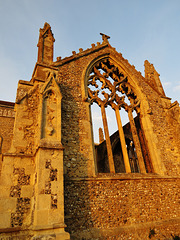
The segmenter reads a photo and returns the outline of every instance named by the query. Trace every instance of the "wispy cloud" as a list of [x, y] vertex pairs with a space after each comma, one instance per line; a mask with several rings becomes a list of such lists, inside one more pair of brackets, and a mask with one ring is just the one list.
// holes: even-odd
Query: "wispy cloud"
[[180, 91], [180, 82], [178, 82], [178, 84], [174, 87], [173, 88], [173, 92], [175, 92]]
[[[100, 113], [96, 112], [92, 112], [92, 121], [96, 123], [102, 123], [102, 117]], [[113, 120], [109, 114], [106, 115], [107, 119], [108, 122], [112, 122]]]
[[93, 122], [95, 121], [96, 122], [100, 122], [98, 123], [102, 122], [102, 117], [100, 116], [94, 116], [93, 114], [92, 118]]
[[171, 86], [172, 83], [170, 82], [162, 82], [162, 84], [166, 87]]

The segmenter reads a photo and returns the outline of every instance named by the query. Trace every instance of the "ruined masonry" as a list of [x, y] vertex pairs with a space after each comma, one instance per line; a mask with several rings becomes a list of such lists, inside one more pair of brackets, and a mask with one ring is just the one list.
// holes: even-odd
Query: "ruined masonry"
[[[84, 50], [80, 48], [77, 54], [74, 50], [71, 56], [53, 61], [53, 54], [54, 38], [49, 24], [45, 23], [39, 34], [38, 51], [38, 58], [30, 81], [19, 80], [15, 103], [0, 101], [0, 239], [4, 240], [45, 239], [101, 240], [154, 239], [172, 239], [172, 236], [180, 236], [180, 133], [180, 110], [178, 102], [171, 103], [171, 99], [166, 97], [158, 74], [153, 65], [146, 60], [144, 64], [146, 73], [144, 77], [119, 53], [109, 44], [109, 36], [102, 34], [102, 43], [92, 44], [90, 48]], [[93, 129], [92, 106], [96, 106], [101, 115], [102, 125], [101, 129]], [[117, 131], [110, 135], [111, 124], [108, 120], [107, 108], [111, 110], [114, 116], [114, 120], [117, 124]], [[94, 143], [94, 131], [99, 132], [99, 143]], [[127, 124], [122, 124], [122, 110], [128, 119]]]

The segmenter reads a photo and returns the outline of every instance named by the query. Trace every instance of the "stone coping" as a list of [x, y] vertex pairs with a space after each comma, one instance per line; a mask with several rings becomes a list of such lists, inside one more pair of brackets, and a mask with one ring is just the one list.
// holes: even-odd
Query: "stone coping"
[[23, 85], [34, 86], [32, 85], [34, 84], [29, 81], [23, 80], [19, 80], [19, 83]]
[[70, 178], [64, 177], [65, 181], [99, 181], [114, 180], [118, 180], [122, 181], [129, 180], [150, 180], [154, 179], [153, 180], [157, 179], [157, 180], [161, 179], [165, 180], [180, 179], [180, 176], [165, 176], [149, 173], [150, 174], [132, 173], [121, 173], [113, 174], [109, 173], [105, 173], [103, 174], [99, 174], [93, 177]]
[[13, 102], [6, 101], [0, 100], [0, 107], [3, 107], [14, 108], [15, 103]]
[[101, 49], [105, 48], [106, 47], [111, 45], [107, 43], [103, 44], [105, 43], [100, 44], [100, 42], [96, 47], [93, 43], [94, 46], [91, 48], [87, 48], [89, 49], [84, 50], [80, 48], [80, 52], [78, 53], [77, 54], [74, 50], [72, 55], [68, 57], [66, 57], [62, 59], [59, 57], [58, 56], [58, 60], [52, 64], [52, 66], [57, 67], [58, 67], [67, 63], [71, 61], [75, 60], [79, 58], [90, 54], [100, 50]]
[[32, 78], [31, 77], [30, 83], [33, 83], [35, 79], [36, 80], [40, 81], [40, 79], [35, 77], [34, 77], [36, 70], [39, 66], [41, 67], [50, 69], [55, 71], [59, 70], [54, 66], [53, 67], [51, 63], [50, 65], [48, 64], [38, 62], [37, 61], [33, 71]]
[[57, 229], [61, 229], [67, 227], [67, 225], [63, 223], [59, 223], [59, 224], [48, 225], [36, 226], [32, 226], [26, 229], [27, 228], [21, 227], [14, 227], [4, 228], [0, 228], [0, 233], [15, 232], [24, 231], [28, 231], [26, 230], [31, 231], [31, 230], [33, 231], [46, 230]]
[[39, 144], [39, 148], [52, 149], [59, 149], [63, 150], [64, 148], [62, 145], [62, 144], [60, 140], [55, 140], [41, 139]]
[[25, 158], [23, 157], [29, 158], [30, 157], [34, 157], [34, 155], [32, 154], [18, 153], [5, 153], [1, 154], [4, 156], [17, 157], [22, 157]]

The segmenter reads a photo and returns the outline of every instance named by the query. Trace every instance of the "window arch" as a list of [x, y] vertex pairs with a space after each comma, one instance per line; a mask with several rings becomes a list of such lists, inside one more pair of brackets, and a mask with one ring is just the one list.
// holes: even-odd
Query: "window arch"
[[[140, 126], [139, 116], [140, 110], [140, 100], [134, 91], [129, 81], [127, 74], [114, 63], [112, 59], [108, 57], [104, 57], [94, 63], [90, 68], [88, 72], [87, 79], [88, 100], [91, 104], [96, 103], [100, 107], [101, 111], [105, 140], [98, 145], [96, 145], [96, 159], [99, 172], [107, 172], [107, 162], [108, 160], [109, 172], [113, 173], [118, 172], [138, 172], [145, 173], [151, 171], [149, 166], [146, 162], [150, 163], [148, 154], [142, 149], [146, 149], [145, 142], [143, 139], [143, 132]], [[114, 110], [118, 127], [118, 135], [119, 139], [113, 147], [113, 136], [109, 136], [108, 122], [106, 114], [106, 107], [110, 107]], [[123, 128], [120, 113], [120, 109], [124, 109], [128, 115], [129, 123]], [[136, 112], [136, 118], [133, 117], [133, 111]], [[126, 131], [129, 127], [129, 132]], [[119, 155], [119, 163], [118, 160], [118, 153]], [[146, 153], [146, 158], [144, 157]], [[141, 136], [138, 134], [141, 133]]]

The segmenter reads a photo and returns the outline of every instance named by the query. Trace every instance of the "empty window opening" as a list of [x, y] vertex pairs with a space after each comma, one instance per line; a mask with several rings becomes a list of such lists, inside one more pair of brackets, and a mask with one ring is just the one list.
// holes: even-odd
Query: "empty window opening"
[[[105, 59], [93, 65], [88, 78], [88, 96], [91, 106], [93, 129], [95, 146], [96, 158], [98, 172], [103, 173], [129, 173], [131, 172], [135, 173], [139, 172], [143, 173], [150, 172], [150, 163], [148, 153], [146, 150], [146, 144], [142, 129], [141, 129], [139, 117], [140, 103], [130, 84], [126, 75], [116, 66], [113, 63], [110, 59]], [[146, 163], [144, 160], [145, 157]]]

